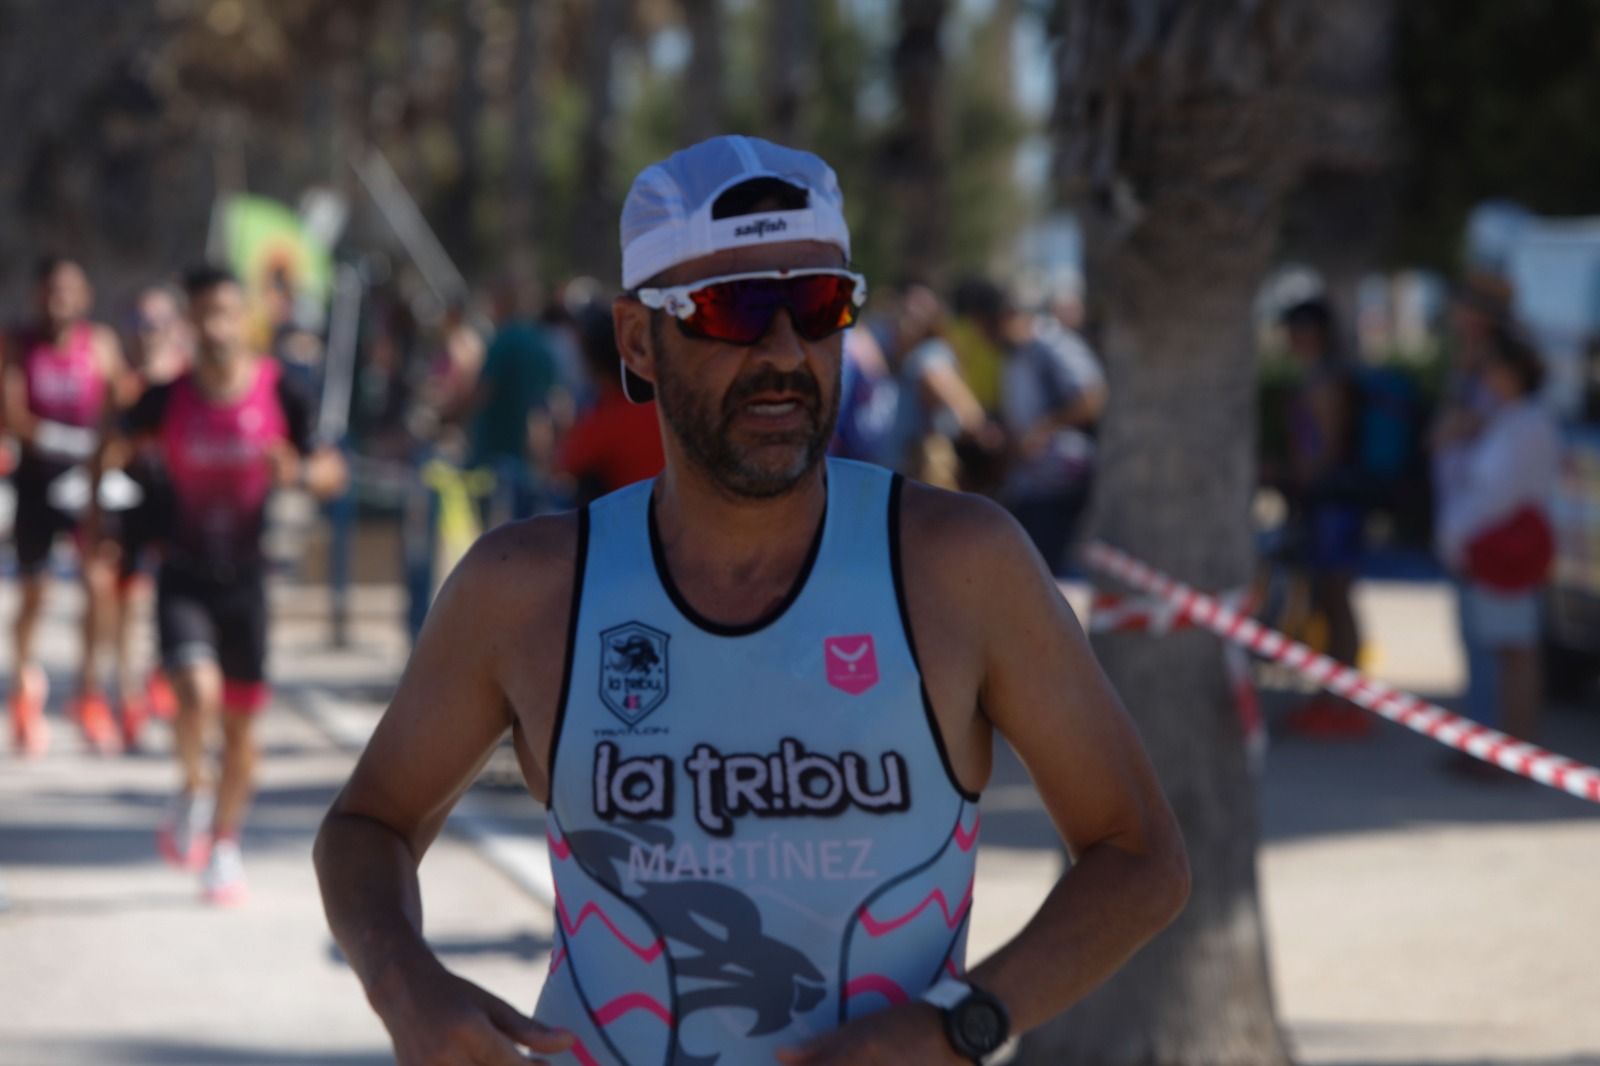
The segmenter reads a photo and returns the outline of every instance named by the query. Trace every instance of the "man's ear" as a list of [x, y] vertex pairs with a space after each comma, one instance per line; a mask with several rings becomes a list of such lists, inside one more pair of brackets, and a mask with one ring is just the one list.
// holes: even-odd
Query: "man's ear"
[[636, 299], [619, 295], [613, 302], [613, 324], [618, 350], [627, 368], [652, 386], [656, 385], [655, 354], [651, 335], [650, 310]]

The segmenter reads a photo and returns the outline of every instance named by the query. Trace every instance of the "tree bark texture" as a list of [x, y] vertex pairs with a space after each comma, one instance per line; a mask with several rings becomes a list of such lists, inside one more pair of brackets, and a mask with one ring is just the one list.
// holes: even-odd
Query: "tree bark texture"
[[[1166, 0], [1060, 0], [1056, 134], [1061, 192], [1083, 223], [1090, 295], [1101, 323], [1111, 400], [1101, 432], [1093, 534], [1206, 591], [1240, 588], [1250, 576], [1255, 363], [1250, 340], [1251, 304], [1276, 248], [1283, 202], [1305, 158], [1296, 130], [1306, 117], [1298, 108], [1309, 0], [1224, 0], [1200, 5]], [[1279, 1066], [1290, 1059], [1276, 1019], [1256, 877], [1257, 797], [1216, 637], [1188, 632], [1164, 636], [1120, 635], [1096, 639], [1096, 651], [1141, 731], [1183, 829], [1191, 858], [1194, 890], [1185, 913], [1097, 992], [1025, 1042], [1025, 1062], [1058, 1066]]]
[[[945, 69], [941, 33], [949, 7], [948, 0], [899, 0], [899, 36], [892, 62], [899, 112], [898, 120], [885, 145], [885, 168], [888, 185], [905, 208], [898, 260], [905, 269], [919, 269], [936, 275], [945, 260], [946, 219], [948, 215], [946, 107], [943, 92]], [[924, 279], [939, 284], [943, 279], [935, 276]]]
[[611, 179], [612, 143], [615, 103], [612, 92], [613, 58], [626, 33], [630, 0], [595, 0], [589, 6], [583, 34], [585, 62], [583, 80], [589, 111], [580, 148], [580, 184], [570, 243], [579, 272], [609, 281], [620, 276], [620, 251], [616, 234], [616, 222], [621, 202]]
[[683, 118], [685, 144], [692, 144], [725, 132], [726, 116], [724, 89], [724, 54], [722, 36], [723, 13], [720, 0], [682, 0], [686, 24], [691, 42], [691, 56], [686, 75], [686, 106]]

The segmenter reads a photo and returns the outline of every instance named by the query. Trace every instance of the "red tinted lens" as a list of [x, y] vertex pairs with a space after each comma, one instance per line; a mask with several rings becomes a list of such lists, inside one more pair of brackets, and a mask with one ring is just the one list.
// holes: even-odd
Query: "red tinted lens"
[[788, 307], [797, 332], [808, 341], [818, 341], [854, 323], [856, 309], [853, 302], [854, 280], [844, 275], [819, 274], [785, 278], [736, 279], [706, 286], [690, 294], [696, 309], [690, 317], [678, 320], [682, 331], [692, 336], [745, 345], [754, 344], [766, 333], [779, 307]]
[[856, 282], [844, 275], [819, 274], [801, 276], [785, 281], [789, 288], [789, 305], [796, 330], [805, 340], [818, 341], [855, 323], [856, 309], [853, 299]]

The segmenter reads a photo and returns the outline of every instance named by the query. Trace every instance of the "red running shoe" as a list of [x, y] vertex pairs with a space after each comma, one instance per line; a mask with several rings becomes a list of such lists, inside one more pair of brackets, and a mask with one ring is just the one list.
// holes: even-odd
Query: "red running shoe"
[[44, 715], [48, 694], [48, 681], [42, 670], [36, 666], [24, 667], [16, 679], [10, 703], [14, 751], [29, 759], [42, 756], [48, 748], [49, 730]]
[[1288, 714], [1286, 724], [1289, 732], [1303, 736], [1325, 739], [1356, 739], [1371, 735], [1375, 729], [1373, 718], [1368, 712], [1342, 699], [1324, 693], [1314, 696], [1301, 706]]
[[109, 704], [99, 693], [80, 694], [73, 702], [71, 717], [76, 723], [86, 743], [99, 754], [113, 754], [120, 750], [117, 725]]
[[153, 670], [147, 681], [145, 698], [151, 715], [163, 721], [170, 721], [176, 716], [177, 708], [176, 696], [163, 672]]
[[177, 794], [169, 805], [158, 830], [157, 843], [160, 854], [172, 865], [191, 870], [199, 870], [207, 865], [212, 845], [209, 827], [214, 807], [209, 796], [184, 791]]

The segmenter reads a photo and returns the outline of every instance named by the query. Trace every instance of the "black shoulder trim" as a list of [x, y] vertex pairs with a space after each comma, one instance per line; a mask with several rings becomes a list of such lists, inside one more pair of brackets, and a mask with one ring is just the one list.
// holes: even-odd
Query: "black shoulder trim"
[[659, 532], [654, 504], [655, 498], [653, 490], [647, 503], [648, 529], [652, 559], [661, 586], [683, 617], [698, 628], [717, 636], [740, 637], [757, 633], [778, 621], [798, 599], [807, 584], [820, 552], [831, 506], [831, 492], [825, 502], [825, 508], [801, 568], [786, 595], [774, 608], [752, 622], [734, 625], [716, 622], [699, 613], [682, 595], [670, 573]]
[[553, 800], [556, 760], [560, 738], [566, 717], [574, 664], [577, 630], [586, 570], [590, 520], [589, 509], [586, 505], [578, 510], [578, 538], [575, 556], [573, 583], [567, 628], [563, 671], [555, 720], [553, 724], [547, 760], [547, 784], [546, 807], [550, 806]]
[[918, 674], [919, 689], [928, 726], [949, 782], [959, 796], [975, 805], [981, 797], [965, 788], [956, 776], [940, 726], [923, 675], [906, 597], [901, 554], [901, 501], [905, 478], [897, 472], [894, 476], [890, 489], [888, 507], [888, 527], [889, 551], [895, 596], [905, 640]]

